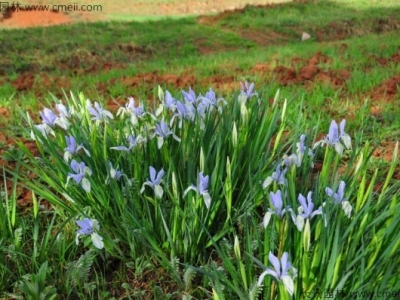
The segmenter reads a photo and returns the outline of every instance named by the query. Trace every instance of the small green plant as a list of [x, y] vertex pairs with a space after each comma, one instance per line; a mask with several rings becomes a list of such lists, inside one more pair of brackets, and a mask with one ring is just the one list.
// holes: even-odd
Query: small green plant
[[25, 277], [19, 285], [20, 290], [22, 291], [26, 299], [35, 300], [43, 300], [41, 299], [49, 300], [56, 299], [57, 295], [55, 287], [46, 285], [46, 278], [48, 270], [48, 262], [44, 262], [36, 274], [32, 274], [24, 276]]

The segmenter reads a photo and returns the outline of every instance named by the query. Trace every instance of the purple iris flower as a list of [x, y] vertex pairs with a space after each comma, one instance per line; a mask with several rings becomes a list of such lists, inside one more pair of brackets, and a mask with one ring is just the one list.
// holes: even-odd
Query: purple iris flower
[[252, 91], [254, 91], [254, 82], [250, 84], [246, 81], [245, 81], [244, 85], [242, 82], [240, 83], [241, 87], [241, 93], [247, 97], [247, 99], [251, 98], [252, 96], [257, 95], [257, 93]]
[[335, 194], [334, 192], [331, 188], [327, 187], [326, 188], [326, 194], [334, 199], [336, 204], [339, 204], [348, 199], [344, 198], [345, 181], [341, 181], [338, 188], [338, 190]]
[[53, 111], [47, 108], [44, 108], [44, 110], [39, 112], [39, 113], [43, 120], [43, 123], [48, 125], [52, 127], [54, 127], [58, 118]]
[[191, 190], [195, 191], [199, 196], [202, 196], [206, 206], [208, 210], [209, 209], [211, 204], [211, 197], [209, 194], [208, 190], [207, 190], [209, 182], [209, 176], [204, 176], [202, 171], [198, 175], [199, 179], [197, 187], [193, 184], [187, 188], [184, 192], [183, 197], [185, 197], [187, 193]]
[[168, 126], [162, 119], [161, 122], [157, 124], [156, 123], [155, 135], [159, 136], [157, 142], [159, 150], [161, 148], [164, 142], [164, 138], [165, 139], [170, 135], [172, 135], [175, 140], [179, 142], [180, 142], [180, 139], [172, 132], [174, 131], [169, 130]]
[[93, 244], [96, 248], [101, 249], [104, 247], [103, 238], [98, 234], [94, 231], [100, 230], [99, 222], [95, 219], [93, 219], [86, 218], [83, 220], [75, 220], [76, 224], [81, 228], [77, 231], [76, 238], [76, 243], [78, 246], [79, 242], [79, 236], [82, 235], [91, 235], [91, 237]]
[[[293, 222], [295, 223], [299, 231], [303, 230], [306, 219], [309, 225], [309, 220], [311, 220], [314, 216], [318, 215], [322, 215], [325, 225], [327, 227], [327, 223], [326, 216], [323, 214], [322, 207], [320, 207], [316, 210], [314, 210], [314, 204], [312, 201], [312, 192], [310, 191], [307, 196], [307, 199], [301, 194], [300, 193], [298, 199], [301, 205], [301, 206], [298, 207], [298, 213], [297, 218], [293, 211], [291, 211], [292, 215]], [[305, 227], [308, 228], [309, 231], [309, 227]]]
[[182, 93], [184, 97], [187, 102], [195, 103], [197, 99], [195, 92], [190, 88], [192, 87], [189, 87], [189, 91], [187, 92], [182, 90]]
[[343, 119], [340, 124], [339, 127], [335, 120], [332, 120], [329, 129], [328, 135], [314, 145], [314, 148], [322, 144], [323, 145], [327, 145], [335, 148], [336, 152], [340, 155], [342, 155], [344, 149], [340, 141], [342, 141], [347, 149], [351, 149], [351, 139], [349, 135], [345, 132], [344, 128], [345, 128], [346, 121], [347, 120]]
[[167, 109], [168, 110], [174, 111], [176, 107], [176, 99], [172, 97], [171, 93], [168, 91], [166, 91], [165, 98], [163, 104]]
[[71, 110], [68, 110], [65, 105], [64, 106], [61, 102], [60, 104], [55, 104], [56, 108], [60, 114], [59, 116], [61, 117], [68, 118], [71, 116]]
[[273, 208], [273, 209], [268, 208], [266, 213], [264, 216], [263, 221], [263, 225], [265, 229], [268, 225], [273, 214], [277, 215], [280, 218], [282, 218], [286, 211], [291, 209], [290, 208], [286, 208], [282, 209], [283, 205], [282, 194], [280, 190], [278, 190], [275, 194], [272, 192], [270, 192], [270, 198]]
[[110, 177], [117, 180], [118, 181], [121, 177], [123, 174], [123, 172], [119, 170], [115, 169], [114, 168], [112, 163], [110, 162], [109, 161], [110, 171]]
[[264, 189], [268, 187], [272, 182], [276, 182], [277, 184], [282, 185], [286, 184], [285, 173], [286, 175], [287, 170], [286, 166], [282, 171], [279, 163], [276, 168], [275, 172], [272, 173], [272, 175], [267, 177], [263, 183], [263, 187]]
[[322, 214], [322, 207], [314, 211], [314, 204], [312, 201], [312, 192], [310, 191], [307, 196], [307, 201], [306, 198], [301, 194], [300, 193], [298, 199], [301, 205], [302, 206], [298, 209], [302, 212], [300, 214], [305, 220], [306, 218], [310, 219], [314, 217], [315, 215]]
[[147, 182], [148, 184], [153, 186], [160, 185], [160, 184], [165, 173], [163, 169], [162, 169], [157, 173], [154, 167], [150, 166], [149, 168], [150, 176], [150, 180], [147, 180]]
[[282, 282], [289, 294], [293, 296], [294, 290], [294, 279], [297, 275], [297, 271], [291, 264], [288, 259], [288, 253], [284, 251], [280, 261], [270, 250], [269, 255], [269, 260], [274, 269], [268, 268], [261, 274], [257, 283], [258, 286], [261, 286], [263, 282], [266, 275], [270, 275], [276, 278], [280, 282]]
[[205, 97], [211, 104], [216, 105], [217, 103], [216, 95], [214, 91], [213, 91], [211, 87], [207, 93], [206, 91]]
[[350, 218], [352, 210], [352, 207], [350, 203], [347, 198], [344, 197], [345, 183], [344, 181], [341, 181], [339, 185], [338, 189], [336, 193], [330, 188], [326, 186], [326, 194], [331, 197], [333, 197], [335, 204], [339, 204], [341, 205], [344, 212], [347, 217]]
[[94, 108], [92, 105], [90, 101], [88, 101], [87, 104], [87, 108], [89, 112], [89, 113], [92, 117], [91, 120], [94, 120], [98, 122], [103, 122], [103, 121], [107, 123], [109, 122], [109, 119], [113, 119], [113, 115], [108, 111], [104, 109], [96, 102], [94, 104]]
[[88, 218], [83, 219], [85, 220], [77, 220], [75, 221], [80, 228], [77, 232], [78, 233], [82, 235], [89, 235], [93, 233], [94, 231], [93, 227], [92, 220]]
[[157, 124], [156, 125], [155, 133], [160, 137], [163, 138], [167, 138], [168, 136], [173, 134], [174, 133], [170, 130], [169, 129], [167, 124], [162, 120], [161, 121], [161, 122]]
[[82, 144], [81, 143], [78, 147], [75, 139], [73, 136], [69, 135], [70, 136], [65, 136], [65, 138], [67, 146], [64, 150], [65, 151], [64, 156], [64, 160], [67, 161], [74, 155], [77, 154], [80, 149], [84, 150], [87, 155], [90, 156], [90, 154], [87, 149], [84, 148]]
[[133, 135], [129, 135], [128, 139], [129, 141], [129, 147], [123, 146], [111, 147], [110, 149], [122, 151], [124, 151], [128, 152], [139, 144], [142, 139], [139, 137], [135, 138]]
[[150, 181], [148, 178], [147, 180], [142, 186], [140, 193], [143, 193], [146, 185], [150, 186], [154, 191], [157, 198], [162, 198], [163, 192], [163, 190], [161, 186], [162, 178], [163, 177], [165, 173], [163, 169], [162, 169], [157, 173], [154, 167], [150, 166], [149, 168], [150, 176]]
[[75, 160], [72, 160], [70, 165], [72, 169], [75, 173], [68, 173], [67, 182], [67, 186], [71, 178], [78, 184], [80, 184], [85, 191], [90, 192], [90, 184], [89, 180], [85, 177], [86, 174], [91, 175], [92, 171], [86, 166], [84, 162], [79, 163]]

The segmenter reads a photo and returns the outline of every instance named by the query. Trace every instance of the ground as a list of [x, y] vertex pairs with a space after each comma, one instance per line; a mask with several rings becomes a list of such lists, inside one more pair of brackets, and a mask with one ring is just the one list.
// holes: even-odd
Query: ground
[[[131, 13], [142, 17], [152, 14], [166, 16], [201, 14], [209, 11], [215, 15], [198, 17], [198, 23], [212, 25], [221, 20], [240, 12], [246, 1], [213, 0], [204, 1], [169, 1], [162, 3], [127, 1], [123, 9], [112, 2], [104, 2], [104, 8], [102, 13], [93, 13], [73, 12], [69, 13], [45, 11], [21, 11], [8, 13], [0, 23], [0, 27], [11, 28], [20, 28], [40, 26], [48, 26], [86, 21], [92, 21], [124, 18]], [[296, 85], [311, 89], [317, 85], [321, 85], [329, 87], [336, 91], [341, 92], [345, 83], [352, 75], [351, 71], [345, 68], [331, 70], [332, 58], [317, 51], [313, 55], [306, 58], [293, 57], [290, 66], [281, 64], [278, 59], [271, 62], [260, 62], [245, 70], [241, 69], [235, 70], [235, 74], [253, 74], [266, 79], [273, 77], [283, 86]], [[156, 71], [150, 72], [141, 72], [133, 76], [126, 75], [112, 78], [107, 82], [97, 83], [96, 89], [101, 93], [110, 94], [110, 86], [121, 85], [127, 89], [158, 84], [170, 85], [179, 88], [184, 88], [198, 84], [200, 80], [203, 85], [209, 85], [220, 91], [230, 91], [236, 88], [237, 82], [236, 77], [228, 75], [210, 75], [204, 78], [197, 78], [188, 70], [179, 74], [164, 73]], [[54, 87], [62, 87], [67, 90], [72, 86], [69, 76], [56, 76], [43, 72], [39, 73], [33, 68], [16, 75], [14, 78], [6, 77], [0, 77], [0, 83], [10, 83], [18, 92], [35, 91], [37, 96], [41, 96], [48, 90]], [[72, 74], [78, 75], [124, 68], [123, 64], [108, 60], [98, 55], [83, 53], [77, 53], [66, 61], [62, 61], [54, 67], [67, 70]], [[400, 90], [400, 76], [394, 76], [383, 81], [365, 92], [363, 96], [372, 100], [371, 114], [379, 118], [382, 108], [389, 104], [393, 104]], [[243, 29], [239, 34], [248, 40], [263, 46], [271, 44], [284, 43], [289, 37], [281, 33]], [[339, 41], [355, 33], [348, 31], [348, 24], [340, 23], [331, 23], [328, 30], [317, 32], [316, 40]], [[374, 157], [380, 157], [387, 161], [391, 161], [396, 141], [386, 141], [374, 153]], [[118, 44], [114, 46], [122, 52], [130, 53], [134, 56], [146, 56], [151, 50], [143, 48], [134, 44]], [[194, 44], [202, 55], [229, 50], [216, 45], [207, 44], [205, 40], [197, 39]], [[400, 61], [400, 51], [389, 57], [370, 56], [370, 60], [383, 66], [388, 65], [398, 65]], [[383, 32], [400, 28], [400, 22], [396, 21], [384, 20], [376, 25], [378, 30]], [[8, 136], [0, 131], [0, 143], [10, 145], [14, 144], [14, 137]], [[19, 198], [21, 205], [30, 201], [30, 192], [21, 190]], [[0, 108], [0, 113], [6, 120], [10, 113], [7, 108]], [[36, 147], [32, 141], [22, 141], [34, 152]], [[344, 53], [348, 46], [344, 41], [340, 46]], [[252, 4], [265, 4], [265, 1], [247, 1]], [[355, 105], [352, 109], [355, 116], [359, 107]], [[396, 172], [394, 176], [400, 177], [400, 173]], [[3, 157], [0, 162], [6, 164]], [[2, 149], [0, 155], [6, 152]]]
[[[49, 11], [23, 11], [24, 5], [45, 5], [50, 3], [46, 1], [27, 0], [22, 2], [21, 8], [14, 12], [10, 11], [4, 16], [0, 18], [0, 28], [21, 28], [43, 26], [49, 26], [79, 22], [106, 20], [113, 20], [137, 18], [144, 18], [158, 16], [178, 16], [189, 15], [212, 14], [219, 13], [228, 10], [233, 10], [242, 8], [246, 5], [264, 5], [268, 3], [287, 2], [292, 0], [273, 0], [269, 1], [261, 0], [209, 0], [187, 1], [180, 0], [158, 1], [139, 1], [137, 0], [109, 1], [98, 0], [91, 5], [101, 5], [101, 11], [84, 12], [82, 11], [59, 12]], [[59, 4], [66, 5], [77, 5], [76, 1], [57, 1], [51, 1], [51, 5], [55, 5]], [[87, 1], [85, 4], [90, 5]], [[76, 8], [72, 7], [73, 11]]]

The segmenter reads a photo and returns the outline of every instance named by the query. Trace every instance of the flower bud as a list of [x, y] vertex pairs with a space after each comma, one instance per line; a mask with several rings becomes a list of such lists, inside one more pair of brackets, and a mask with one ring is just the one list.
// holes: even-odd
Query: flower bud
[[176, 176], [174, 172], [172, 172], [172, 188], [173, 194], [175, 198], [178, 198], [178, 190], [177, 185]]
[[232, 134], [232, 143], [234, 148], [237, 148], [238, 144], [238, 135], [237, 131], [236, 122], [234, 122]]
[[234, 251], [236, 258], [240, 259], [239, 260], [241, 259], [241, 255], [239, 241], [237, 236], [235, 234], [234, 243]]
[[310, 223], [308, 218], [307, 217], [303, 234], [303, 243], [304, 251], [307, 252], [309, 251], [310, 247], [310, 238], [311, 234], [310, 229]]
[[240, 108], [243, 125], [244, 124], [246, 125], [248, 122], [248, 111], [246, 105], [243, 103], [242, 103]]
[[200, 171], [203, 172], [204, 172], [204, 165], [205, 161], [203, 149], [201, 146], [200, 153]]

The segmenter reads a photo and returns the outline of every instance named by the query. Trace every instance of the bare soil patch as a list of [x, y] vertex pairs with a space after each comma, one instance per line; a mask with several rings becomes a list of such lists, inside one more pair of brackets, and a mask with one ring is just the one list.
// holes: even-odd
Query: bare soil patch
[[56, 25], [69, 24], [73, 21], [70, 17], [63, 13], [52, 11], [26, 11], [20, 10], [15, 12], [10, 11], [0, 23], [0, 27], [11, 28], [17, 28], [40, 27], [52, 26]]
[[[21, 28], [45, 26], [50, 26], [82, 22], [105, 21], [116, 18], [116, 14], [129, 17], [134, 16], [175, 16], [211, 14], [220, 13], [226, 11], [240, 10], [247, 5], [265, 5], [272, 2], [289, 2], [292, 0], [198, 0], [161, 2], [153, 1], [145, 1], [123, 0], [117, 1], [99, 0], [95, 3], [90, 3], [90, 5], [101, 5], [94, 11], [85, 11], [58, 12], [49, 10], [33, 11], [24, 10], [26, 5], [50, 4], [41, 2], [37, 0], [25, 0], [18, 8], [18, 10], [14, 10], [10, 7], [7, 12], [0, 13], [0, 28]], [[89, 5], [86, 3], [77, 3], [76, 1], [64, 0], [53, 0], [50, 5], [74, 5], [79, 8], [81, 4]]]
[[[326, 86], [330, 86], [336, 89], [343, 86], [347, 80], [351, 77], [351, 72], [347, 70], [331, 70], [326, 68], [332, 61], [328, 56], [324, 55], [319, 51], [308, 59], [304, 60], [296, 57], [292, 59], [292, 67], [280, 66], [275, 67], [272, 72], [274, 73], [279, 83], [285, 86], [296, 84], [300, 84], [310, 88], [316, 83], [320, 83]], [[326, 65], [323, 68], [322, 65]]]

